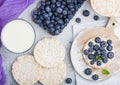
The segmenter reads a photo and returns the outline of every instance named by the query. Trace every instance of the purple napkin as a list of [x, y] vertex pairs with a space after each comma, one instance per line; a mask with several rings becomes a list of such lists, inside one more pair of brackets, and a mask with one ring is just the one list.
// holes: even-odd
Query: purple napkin
[[18, 17], [28, 6], [32, 4], [35, 0], [0, 0], [0, 33], [1, 35], [1, 31], [4, 25], [10, 21], [14, 19], [18, 18]]
[[0, 54], [0, 85], [4, 85], [6, 81], [6, 76], [4, 70], [2, 66], [2, 56]]
[[0, 8], [1, 6], [4, 2], [5, 1], [7, 0], [0, 0]]

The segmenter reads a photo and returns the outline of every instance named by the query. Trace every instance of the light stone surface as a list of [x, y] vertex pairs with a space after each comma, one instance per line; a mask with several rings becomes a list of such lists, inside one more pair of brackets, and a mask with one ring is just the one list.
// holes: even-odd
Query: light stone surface
[[[70, 84], [69, 85], [76, 85], [75, 82], [75, 72], [72, 66], [70, 58], [70, 53], [71, 43], [73, 39], [73, 33], [72, 26], [78, 23], [75, 22], [75, 19], [78, 17], [80, 17], [82, 22], [78, 24], [83, 24], [87, 22], [91, 22], [95, 20], [93, 20], [93, 16], [97, 14], [98, 13], [95, 13], [91, 7], [89, 0], [87, 0], [84, 4], [79, 10], [67, 26], [62, 33], [58, 36], [51, 36], [54, 37], [60, 40], [64, 45], [66, 49], [66, 53], [65, 62], [67, 66], [67, 76], [66, 78], [70, 77], [71, 79], [72, 77], [73, 82]], [[31, 16], [31, 12], [36, 6], [39, 2], [39, 0], [36, 0], [36, 2], [25, 10], [20, 16], [19, 18], [21, 18], [26, 20], [33, 25], [34, 28], [36, 33], [36, 40], [34, 44], [31, 49], [26, 52], [25, 52], [21, 54], [17, 54], [9, 52], [3, 45], [0, 49], [0, 53], [2, 54], [3, 58], [3, 64], [5, 71], [5, 72], [7, 76], [7, 80], [5, 85], [18, 85], [15, 81], [12, 76], [11, 71], [12, 64], [17, 57], [24, 54], [33, 54], [33, 49], [35, 45], [37, 42], [38, 41], [44, 37], [48, 37], [52, 35], [50, 35], [45, 31], [37, 25], [36, 24], [32, 22], [31, 18], [30, 14]], [[83, 10], [84, 10], [87, 9], [90, 11], [90, 16], [88, 17], [84, 17], [82, 14]], [[60, 85], [68, 85], [68, 84], [65, 83], [65, 81]], [[100, 16], [100, 20], [104, 19], [105, 17]], [[37, 83], [34, 85], [42, 85], [38, 83]]]

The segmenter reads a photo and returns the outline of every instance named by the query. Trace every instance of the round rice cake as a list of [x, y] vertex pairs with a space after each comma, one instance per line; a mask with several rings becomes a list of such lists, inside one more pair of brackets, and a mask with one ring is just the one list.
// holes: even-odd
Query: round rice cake
[[14, 78], [17, 82], [18, 84], [23, 85], [32, 85], [38, 81], [38, 66], [40, 70], [40, 68], [39, 65], [36, 63], [34, 57], [31, 55], [24, 55], [22, 56], [17, 58], [14, 63], [12, 67], [12, 73]]
[[49, 68], [57, 66], [60, 62], [64, 60], [65, 54], [65, 48], [62, 43], [57, 40], [53, 38], [45, 38], [43, 39], [36, 44], [34, 51], [34, 56], [36, 60], [40, 65], [44, 67]]
[[120, 15], [120, 0], [91, 0], [91, 4], [94, 10], [99, 14], [103, 16], [112, 17], [119, 17]]
[[[66, 76], [67, 71], [66, 73], [67, 69], [66, 71], [66, 66], [64, 62], [61, 62], [57, 67], [51, 68], [43, 68], [39, 70], [40, 74], [39, 73], [40, 77], [39, 75], [39, 81], [44, 85], [60, 85], [65, 78]], [[41, 73], [42, 71], [42, 75]]]

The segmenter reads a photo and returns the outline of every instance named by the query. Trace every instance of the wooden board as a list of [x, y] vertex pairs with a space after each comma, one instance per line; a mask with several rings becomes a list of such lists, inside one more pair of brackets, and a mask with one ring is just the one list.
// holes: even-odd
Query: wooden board
[[[77, 36], [72, 45], [71, 52], [71, 60], [74, 67], [77, 72], [84, 78], [90, 80], [92, 80], [92, 78], [91, 78], [93, 74], [98, 74], [100, 78], [98, 81], [101, 81], [107, 79], [112, 76], [117, 72], [120, 70], [120, 61], [119, 63], [120, 57], [120, 42], [118, 38], [114, 32], [114, 28], [115, 29], [117, 25], [117, 21], [114, 20], [114, 18], [111, 18], [107, 26], [105, 27], [107, 28], [97, 28], [95, 27], [87, 29], [82, 32], [79, 32], [81, 33]], [[104, 68], [102, 69], [92, 69], [93, 73], [92, 71], [92, 75], [89, 76], [85, 75], [84, 70], [89, 67], [90, 68], [91, 68], [90, 66], [86, 64], [83, 58], [83, 54], [82, 56], [83, 53], [82, 48], [83, 50], [85, 43], [86, 45], [86, 42], [92, 38], [97, 37], [95, 36], [100, 36], [106, 38], [106, 39], [110, 39], [112, 40], [114, 45], [115, 57], [114, 61], [109, 64], [110, 65], [105, 67], [105, 69], [109, 70], [110, 71], [110, 75], [106, 75], [108, 76], [102, 74], [102, 71]]]

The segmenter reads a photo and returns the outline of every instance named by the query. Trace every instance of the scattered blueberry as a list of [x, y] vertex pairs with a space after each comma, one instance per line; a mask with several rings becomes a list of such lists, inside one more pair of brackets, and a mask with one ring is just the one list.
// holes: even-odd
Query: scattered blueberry
[[111, 45], [112, 44], [112, 40], [109, 40], [108, 39], [107, 44]]
[[97, 20], [95, 21], [99, 20], [99, 16], [95, 15], [93, 18], [95, 19], [93, 20]]
[[102, 65], [101, 61], [97, 61], [97, 65], [100, 66]]
[[81, 22], [81, 19], [80, 18], [76, 18], [76, 22], [79, 23]]
[[71, 82], [72, 84], [72, 79], [71, 78], [67, 78], [66, 81], [66, 83], [70, 84]]
[[87, 17], [91, 14], [90, 13], [88, 10], [84, 10], [83, 13], [84, 16]]
[[107, 56], [110, 60], [111, 59], [114, 57], [114, 53], [112, 52], [108, 52]]
[[96, 43], [100, 43], [101, 42], [101, 38], [100, 37], [96, 37], [95, 40]]
[[84, 50], [84, 54], [87, 55], [89, 54], [89, 51], [88, 50]]
[[90, 68], [86, 68], [88, 69], [85, 69], [84, 73], [87, 75], [91, 75], [92, 71]]
[[110, 44], [108, 47], [107, 45], [107, 50], [110, 51], [112, 51], [113, 48]]
[[95, 73], [92, 77], [93, 80], [98, 80], [99, 78], [100, 77], [96, 74]]

